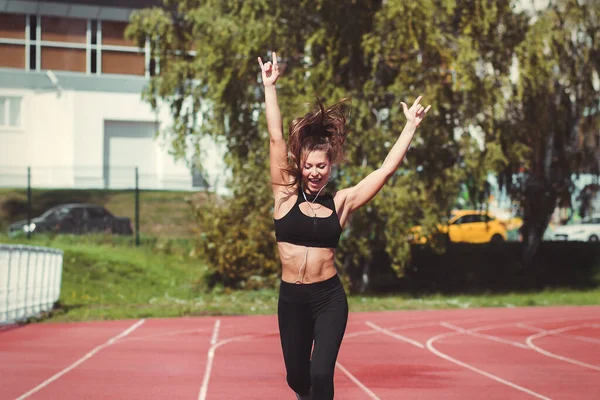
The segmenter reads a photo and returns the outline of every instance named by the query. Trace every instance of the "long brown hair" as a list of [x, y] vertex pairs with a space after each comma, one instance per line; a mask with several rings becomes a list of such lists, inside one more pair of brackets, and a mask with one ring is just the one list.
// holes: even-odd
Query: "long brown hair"
[[291, 123], [289, 128], [288, 151], [288, 166], [283, 170], [293, 178], [286, 186], [292, 187], [302, 180], [301, 164], [305, 161], [301, 157], [306, 157], [310, 151], [325, 151], [331, 164], [337, 164], [344, 160], [343, 147], [348, 132], [346, 125], [348, 110], [344, 103], [348, 99], [344, 99], [326, 108], [317, 97], [316, 101], [318, 108], [299, 118], [294, 119]]

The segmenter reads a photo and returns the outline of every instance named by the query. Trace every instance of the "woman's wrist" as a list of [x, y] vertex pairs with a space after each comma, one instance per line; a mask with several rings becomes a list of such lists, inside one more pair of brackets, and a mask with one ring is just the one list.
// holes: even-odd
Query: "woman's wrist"
[[414, 122], [408, 121], [407, 121], [404, 128], [404, 131], [416, 131], [417, 127], [418, 127]]

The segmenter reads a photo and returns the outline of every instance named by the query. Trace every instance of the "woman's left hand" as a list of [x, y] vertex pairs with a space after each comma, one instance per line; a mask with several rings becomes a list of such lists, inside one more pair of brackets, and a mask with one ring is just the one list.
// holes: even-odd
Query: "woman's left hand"
[[406, 103], [402, 102], [401, 103], [403, 107], [404, 113], [407, 119], [407, 123], [412, 123], [416, 128], [420, 124], [431, 107], [429, 104], [425, 109], [420, 103], [422, 96], [418, 96], [417, 98], [410, 108], [408, 107]]

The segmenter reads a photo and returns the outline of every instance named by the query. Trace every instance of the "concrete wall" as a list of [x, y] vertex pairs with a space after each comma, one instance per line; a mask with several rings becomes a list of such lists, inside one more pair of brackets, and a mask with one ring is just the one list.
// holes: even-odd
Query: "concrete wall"
[[[33, 171], [32, 184], [39, 187], [103, 187], [104, 181], [106, 134], [107, 124], [123, 123], [135, 130], [143, 129], [155, 131], [167, 127], [171, 120], [168, 109], [164, 107], [156, 114], [141, 98], [141, 91], [146, 80], [139, 77], [97, 77], [71, 73], [56, 73], [58, 86], [53, 85], [43, 72], [23, 71], [0, 69], [0, 96], [22, 96], [21, 115], [22, 122], [20, 129], [0, 129], [0, 186], [21, 186], [26, 184], [26, 166], [31, 166]], [[182, 161], [176, 161], [169, 151], [169, 140], [158, 136], [151, 156], [154, 164], [153, 177], [149, 176], [141, 183], [149, 188], [193, 190], [191, 169]], [[221, 186], [225, 183], [224, 149], [210, 140], [203, 140], [204, 155], [203, 160], [206, 171], [206, 180], [211, 184], [219, 182]], [[134, 182], [135, 156], [130, 165], [111, 165], [110, 168], [131, 167], [131, 186]]]

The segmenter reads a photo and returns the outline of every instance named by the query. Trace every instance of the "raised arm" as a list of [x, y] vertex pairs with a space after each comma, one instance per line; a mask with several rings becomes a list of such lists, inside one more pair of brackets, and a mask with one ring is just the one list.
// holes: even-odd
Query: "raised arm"
[[410, 108], [403, 102], [401, 103], [403, 107], [407, 122], [398, 139], [388, 154], [380, 168], [372, 172], [353, 187], [342, 190], [340, 194], [345, 197], [344, 204], [346, 215], [359, 208], [368, 202], [378, 193], [388, 180], [395, 172], [404, 158], [416, 130], [431, 107], [424, 108], [420, 103], [422, 96], [419, 96]]
[[279, 75], [279, 68], [276, 53], [272, 52], [273, 62], [267, 62], [263, 64], [262, 59], [258, 56], [258, 61], [261, 68], [262, 78], [264, 86], [267, 124], [270, 137], [270, 171], [273, 193], [279, 193], [282, 189], [284, 184], [289, 183], [289, 176], [285, 173], [284, 169], [287, 165], [287, 152], [286, 143], [283, 137], [281, 114], [277, 99], [276, 87], [275, 85]]

